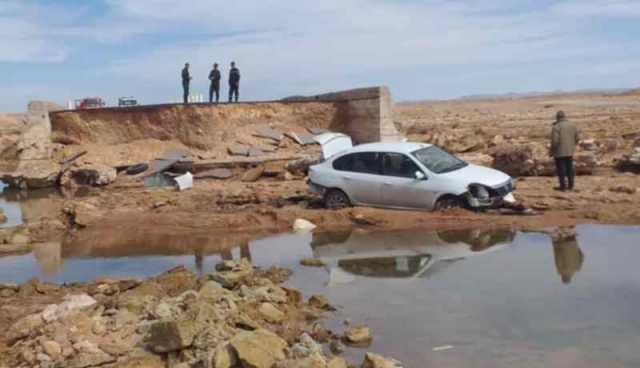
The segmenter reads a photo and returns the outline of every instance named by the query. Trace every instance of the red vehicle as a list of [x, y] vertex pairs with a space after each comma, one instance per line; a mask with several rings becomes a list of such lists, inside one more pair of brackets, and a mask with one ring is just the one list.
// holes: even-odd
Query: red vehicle
[[85, 109], [100, 108], [105, 106], [106, 105], [103, 99], [99, 97], [85, 97], [85, 98], [77, 100], [75, 100], [75, 108], [78, 109]]

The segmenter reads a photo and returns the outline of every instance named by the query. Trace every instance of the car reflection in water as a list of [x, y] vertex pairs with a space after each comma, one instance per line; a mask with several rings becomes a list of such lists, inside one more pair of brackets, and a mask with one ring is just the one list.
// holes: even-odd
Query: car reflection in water
[[470, 257], [486, 254], [509, 246], [515, 238], [515, 232], [509, 229], [497, 230], [450, 230], [434, 232], [426, 231], [411, 231], [375, 233], [359, 232], [327, 233], [314, 233], [311, 245], [315, 257], [322, 260], [327, 266], [330, 274], [329, 285], [343, 284], [353, 281], [357, 276], [372, 278], [428, 278], [437, 273], [442, 271], [452, 264]]

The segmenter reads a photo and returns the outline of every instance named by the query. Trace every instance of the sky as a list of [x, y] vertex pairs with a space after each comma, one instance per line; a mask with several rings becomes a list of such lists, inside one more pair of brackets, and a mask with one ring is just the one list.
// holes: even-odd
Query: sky
[[[0, 0], [0, 111], [23, 111], [29, 100], [40, 99], [60, 103], [87, 96], [101, 96], [111, 105], [121, 96], [134, 96], [142, 103], [174, 102], [181, 97], [180, 71], [186, 61], [191, 63], [192, 91], [205, 94], [208, 89], [207, 76], [213, 62], [219, 62], [225, 79], [231, 61], [236, 61], [242, 73], [241, 100], [277, 99], [293, 95], [306, 95], [365, 86], [386, 85], [390, 87], [395, 100], [445, 99], [467, 95], [518, 92], [640, 87], [640, 0], [324, 0], [311, 2], [302, 0], [255, 0], [231, 1], [209, 0]], [[228, 90], [223, 82], [223, 95]]]

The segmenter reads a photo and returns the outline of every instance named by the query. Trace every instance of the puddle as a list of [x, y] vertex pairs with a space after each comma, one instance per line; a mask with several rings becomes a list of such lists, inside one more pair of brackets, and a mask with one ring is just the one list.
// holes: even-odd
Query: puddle
[[[259, 266], [281, 265], [295, 270], [289, 284], [304, 290], [306, 294], [323, 293], [339, 308], [335, 318], [326, 322], [338, 333], [343, 329], [343, 319], [348, 318], [355, 324], [365, 323], [374, 330], [375, 337], [371, 347], [364, 350], [350, 348], [346, 354], [353, 361], [360, 361], [367, 349], [401, 359], [407, 367], [591, 367], [640, 367], [640, 317], [640, 270], [635, 263], [640, 257], [640, 227], [580, 226], [577, 240], [553, 243], [547, 235], [506, 231], [468, 231], [361, 233], [283, 235], [252, 240], [244, 236], [216, 238], [210, 236], [176, 237], [141, 232], [125, 239], [117, 234], [94, 234], [35, 250], [33, 254], [0, 258], [0, 282], [21, 282], [35, 276], [54, 282], [86, 281], [99, 277], [152, 276], [180, 264], [198, 272], [210, 272], [221, 259], [248, 257]], [[300, 267], [299, 260], [307, 257], [322, 258], [328, 266], [320, 268]]]
[[0, 186], [0, 206], [9, 220], [4, 224], [0, 225], [0, 228], [12, 227], [28, 222], [38, 222], [43, 218], [59, 212], [62, 208], [61, 202], [56, 199], [61, 199], [61, 195], [57, 189], [41, 189], [29, 191], [22, 191]]

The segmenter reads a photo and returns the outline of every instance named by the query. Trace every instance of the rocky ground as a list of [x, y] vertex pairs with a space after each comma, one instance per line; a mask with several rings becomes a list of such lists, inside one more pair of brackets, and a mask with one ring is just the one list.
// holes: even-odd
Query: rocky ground
[[285, 269], [273, 268], [265, 270], [256, 269], [245, 259], [238, 261], [226, 261], [216, 267], [217, 271], [199, 278], [182, 268], [176, 268], [149, 280], [123, 280], [101, 279], [87, 284], [59, 285], [46, 284], [33, 280], [22, 285], [0, 284], [0, 367], [132, 367], [293, 368], [312, 367], [339, 368], [343, 367], [384, 368], [402, 367], [400, 362], [371, 353], [366, 354], [363, 362], [349, 365], [340, 355], [344, 350], [344, 344], [365, 348], [375, 335], [368, 327], [345, 324], [344, 331], [332, 331], [323, 325], [322, 318], [334, 309], [322, 295], [312, 295], [306, 300], [299, 290], [281, 286], [291, 272]]

